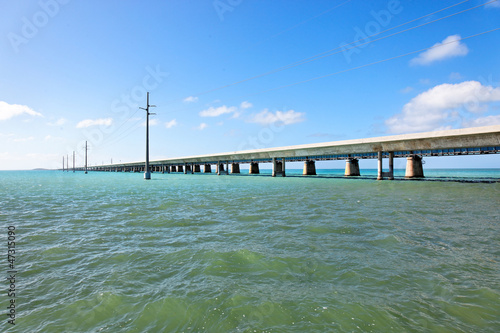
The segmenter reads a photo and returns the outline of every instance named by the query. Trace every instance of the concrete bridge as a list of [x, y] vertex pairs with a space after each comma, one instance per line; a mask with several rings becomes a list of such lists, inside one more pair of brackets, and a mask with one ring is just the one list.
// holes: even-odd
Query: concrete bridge
[[[304, 161], [303, 175], [316, 175], [315, 161], [332, 160], [346, 160], [345, 176], [357, 176], [361, 174], [359, 166], [359, 159], [378, 159], [378, 179], [394, 179], [393, 170], [393, 164], [394, 158], [407, 158], [405, 177], [410, 178], [424, 177], [422, 162], [422, 156], [443, 156], [493, 154], [500, 152], [500, 125], [491, 126], [420, 133], [341, 141], [262, 149], [175, 158], [154, 161], [150, 161], [150, 171], [166, 173], [174, 172], [193, 173], [201, 172], [201, 165], [205, 173], [213, 172], [211, 166], [215, 164], [215, 172], [220, 175], [229, 173], [229, 165], [232, 173], [240, 173], [240, 164], [250, 164], [249, 174], [259, 174], [259, 163], [272, 163], [273, 167], [272, 176], [286, 176], [285, 167], [287, 162]], [[89, 171], [145, 172], [145, 162], [134, 162], [88, 167]], [[383, 171], [383, 158], [388, 158], [388, 171]]]

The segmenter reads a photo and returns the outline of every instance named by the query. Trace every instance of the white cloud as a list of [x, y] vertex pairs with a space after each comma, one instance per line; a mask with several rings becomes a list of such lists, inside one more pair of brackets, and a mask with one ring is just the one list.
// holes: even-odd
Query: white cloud
[[415, 58], [413, 58], [410, 62], [411, 65], [427, 65], [440, 60], [457, 56], [464, 56], [468, 54], [468, 50], [467, 46], [459, 41], [461, 39], [460, 35], [451, 35], [446, 38], [440, 43], [434, 44], [432, 48], [425, 51], [420, 54]]
[[500, 125], [500, 115], [497, 115], [493, 116], [488, 116], [466, 121], [464, 121], [463, 126], [464, 127], [479, 127], [483, 126]]
[[201, 123], [198, 127], [195, 128], [198, 130], [203, 130], [209, 126], [205, 123]]
[[254, 105], [253, 104], [247, 101], [245, 101], [241, 103], [240, 106], [240, 107], [242, 110], [250, 108]]
[[[158, 125], [158, 120], [156, 119], [149, 119], [149, 126], [153, 126]], [[146, 127], [146, 121], [144, 121], [141, 125], [142, 127]]]
[[168, 129], [178, 125], [177, 121], [175, 120], [177, 119], [174, 119], [165, 123], [165, 127]]
[[216, 117], [224, 114], [233, 113], [237, 111], [237, 108], [233, 106], [234, 107], [228, 107], [225, 105], [222, 106], [217, 108], [211, 107], [207, 109], [200, 112], [199, 115], [202, 117]]
[[5, 120], [7, 120], [16, 116], [19, 116], [23, 114], [27, 114], [31, 116], [36, 116], [43, 117], [43, 115], [42, 114], [35, 111], [29, 107], [24, 105], [13, 104], [9, 104], [5, 102], [1, 101], [0, 102], [0, 121]]
[[187, 103], [193, 103], [198, 101], [198, 97], [192, 96], [188, 96], [190, 97], [185, 98], [183, 101]]
[[266, 126], [275, 123], [279, 123], [285, 125], [287, 125], [304, 121], [305, 119], [304, 117], [305, 113], [297, 112], [293, 110], [283, 111], [276, 111], [274, 114], [266, 109], [263, 110], [263, 111], [253, 116], [248, 122], [257, 123]]
[[22, 138], [13, 139], [14, 142], [26, 142], [31, 141], [35, 139], [33, 136], [28, 137]]
[[225, 105], [216, 108], [214, 107], [210, 107], [198, 113], [202, 117], [217, 117], [226, 114], [232, 114], [231, 118], [239, 118], [243, 111], [252, 107], [252, 103], [248, 102], [249, 101], [245, 101], [241, 103], [239, 107], [235, 106], [231, 106], [229, 107]]
[[67, 121], [67, 119], [63, 118], [59, 118], [58, 120], [52, 123], [47, 123], [47, 125], [52, 126], [60, 126], [64, 125]]
[[467, 81], [457, 84], [442, 84], [434, 87], [422, 93], [415, 97], [403, 107], [402, 112], [386, 120], [385, 123], [390, 133], [405, 133], [427, 131], [435, 130], [444, 126], [447, 126], [459, 116], [457, 109], [462, 108], [471, 113], [477, 113], [486, 111], [488, 107], [487, 103], [500, 101], [500, 88], [494, 88], [491, 86], [484, 86], [480, 83], [476, 81]]
[[98, 118], [100, 119], [91, 120], [93, 119], [88, 119], [81, 121], [77, 124], [76, 128], [84, 128], [93, 126], [97, 126], [101, 125], [105, 126], [109, 126], [112, 124], [113, 120], [112, 118]]
[[253, 104], [247, 101], [245, 101], [241, 103], [239, 109], [233, 113], [232, 117], [230, 118], [239, 118], [243, 111], [252, 107], [253, 107]]

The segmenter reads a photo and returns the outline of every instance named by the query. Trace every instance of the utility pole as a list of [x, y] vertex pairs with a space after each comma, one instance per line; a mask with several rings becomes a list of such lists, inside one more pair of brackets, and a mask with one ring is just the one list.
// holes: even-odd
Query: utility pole
[[73, 174], [75, 171], [75, 151], [73, 151]]
[[86, 140], [85, 151], [85, 174], [89, 173], [87, 171], [87, 142]]
[[149, 115], [155, 115], [155, 113], [150, 113], [149, 110], [150, 107], [157, 107], [154, 105], [150, 105], [149, 102], [149, 92], [147, 92], [147, 104], [146, 108], [139, 107], [142, 109], [146, 111], [147, 118], [146, 121], [146, 155], [145, 168], [144, 179], [151, 179], [151, 174], [149, 168]]

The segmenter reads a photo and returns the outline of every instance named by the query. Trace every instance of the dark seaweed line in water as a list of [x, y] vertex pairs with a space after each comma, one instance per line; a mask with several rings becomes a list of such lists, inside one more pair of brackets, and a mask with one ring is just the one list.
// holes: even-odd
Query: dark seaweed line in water
[[[395, 176], [393, 180], [396, 181], [419, 181], [448, 182], [471, 183], [500, 183], [500, 178], [490, 178], [484, 177], [471, 179], [449, 176], [451, 177], [435, 176], [427, 178], [407, 178]], [[350, 176], [322, 175], [306, 175], [308, 176], [294, 174], [290, 174], [285, 177], [300, 178], [304, 177], [311, 178], [340, 179], [359, 180], [375, 180], [378, 178], [375, 176]], [[231, 176], [258, 177], [267, 177], [270, 176], [265, 174], [249, 175], [236, 175]]]

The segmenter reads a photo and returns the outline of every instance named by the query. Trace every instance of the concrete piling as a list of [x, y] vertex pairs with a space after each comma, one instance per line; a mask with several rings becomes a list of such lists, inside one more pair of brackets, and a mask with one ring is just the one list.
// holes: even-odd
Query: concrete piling
[[360, 176], [359, 164], [359, 160], [355, 158], [348, 158], [346, 161], [345, 172], [344, 176]]
[[231, 173], [234, 174], [240, 174], [240, 167], [238, 163], [232, 163], [231, 166]]
[[312, 160], [308, 160], [304, 162], [303, 175], [316, 175], [315, 161]]
[[415, 156], [407, 157], [407, 162], [405, 174], [405, 178], [424, 178], [423, 168], [422, 164], [422, 157], [417, 155], [413, 155]]
[[273, 166], [272, 177], [280, 176], [284, 177], [286, 176], [285, 171], [285, 160], [283, 157], [280, 162], [277, 158], [273, 158], [272, 161]]
[[258, 174], [260, 173], [259, 168], [259, 164], [256, 162], [251, 162], [250, 165], [249, 170], [249, 174]]
[[389, 169], [388, 174], [387, 176], [389, 180], [394, 180], [394, 152], [389, 152]]
[[378, 154], [378, 171], [377, 180], [383, 180], [383, 172], [382, 155], [382, 151], [379, 151]]
[[383, 180], [385, 176], [388, 180], [393, 180], [394, 178], [394, 169], [393, 164], [394, 156], [394, 152], [389, 152], [389, 169], [388, 173], [383, 171], [382, 156], [382, 151], [378, 151], [378, 173], [377, 180]]
[[225, 170], [224, 165], [224, 163], [218, 162], [218, 163], [216, 167], [216, 171], [217, 175], [227, 175], [227, 170]]

